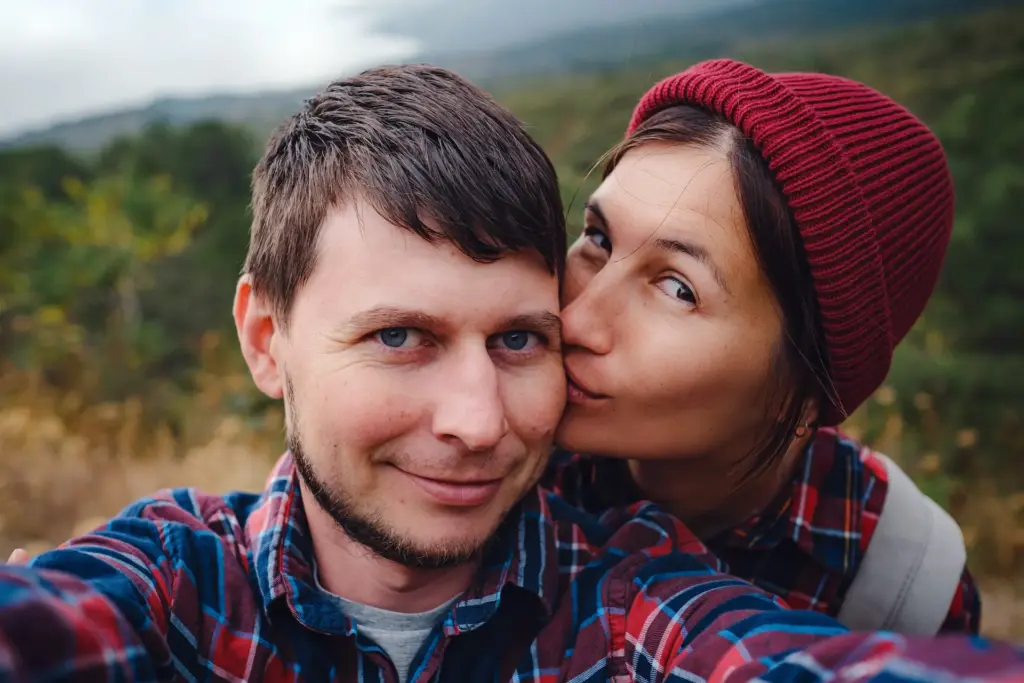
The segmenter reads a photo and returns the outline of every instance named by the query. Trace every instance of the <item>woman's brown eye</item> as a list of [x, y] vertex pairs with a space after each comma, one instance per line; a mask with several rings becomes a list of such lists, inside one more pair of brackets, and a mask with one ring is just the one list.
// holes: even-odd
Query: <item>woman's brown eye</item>
[[674, 277], [665, 277], [658, 282], [659, 287], [667, 294], [678, 300], [691, 305], [696, 305], [696, 297], [691, 287], [679, 279]]
[[611, 253], [611, 243], [609, 238], [604, 233], [597, 229], [592, 227], [589, 227], [584, 229], [584, 236], [600, 248], [608, 253]]

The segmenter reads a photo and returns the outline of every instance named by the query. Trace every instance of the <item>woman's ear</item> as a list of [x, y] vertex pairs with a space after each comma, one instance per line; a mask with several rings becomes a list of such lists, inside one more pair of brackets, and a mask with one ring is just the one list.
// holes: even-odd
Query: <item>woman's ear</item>
[[817, 425], [820, 415], [820, 401], [816, 398], [812, 397], [807, 399], [804, 404], [804, 408], [802, 416], [803, 420], [806, 424]]
[[814, 397], [809, 397], [803, 402], [797, 436], [806, 436], [815, 430], [818, 426], [818, 421], [820, 414], [820, 403], [818, 399]]

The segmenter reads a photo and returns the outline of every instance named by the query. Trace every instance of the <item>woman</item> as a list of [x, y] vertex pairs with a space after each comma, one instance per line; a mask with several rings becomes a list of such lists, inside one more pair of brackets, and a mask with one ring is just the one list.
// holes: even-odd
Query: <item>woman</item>
[[718, 554], [729, 571], [778, 594], [794, 607], [824, 610], [855, 628], [887, 628], [913, 633], [978, 632], [979, 598], [963, 560], [963, 540], [955, 524], [915, 488], [890, 461], [842, 436], [835, 427], [879, 387], [888, 371], [894, 347], [916, 322], [936, 283], [953, 223], [953, 189], [943, 152], [935, 136], [905, 109], [861, 84], [822, 74], [769, 74], [729, 59], [701, 63], [656, 85], [639, 102], [624, 141], [609, 153], [604, 180], [585, 208], [585, 229], [569, 252], [562, 319], [570, 400], [556, 439], [566, 450], [554, 459], [546, 484], [581, 506], [597, 510], [629, 500], [653, 499], [681, 518]]

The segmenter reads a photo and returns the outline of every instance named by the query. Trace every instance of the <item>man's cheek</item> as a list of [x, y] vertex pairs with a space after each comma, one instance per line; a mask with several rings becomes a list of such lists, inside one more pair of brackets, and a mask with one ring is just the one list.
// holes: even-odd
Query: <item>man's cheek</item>
[[511, 398], [510, 413], [521, 439], [531, 446], [551, 439], [564, 410], [566, 386], [565, 378], [560, 360], [556, 363], [551, 363], [533, 373], [525, 373], [515, 378], [513, 389], [509, 394]]
[[377, 386], [375, 390], [363, 387], [355, 388], [351, 382], [334, 388], [320, 397], [317, 412], [317, 420], [335, 441], [342, 440], [351, 447], [366, 450], [382, 445], [406, 433], [415, 426], [417, 412], [415, 402], [409, 394], [404, 394], [399, 390], [390, 390], [385, 386]]

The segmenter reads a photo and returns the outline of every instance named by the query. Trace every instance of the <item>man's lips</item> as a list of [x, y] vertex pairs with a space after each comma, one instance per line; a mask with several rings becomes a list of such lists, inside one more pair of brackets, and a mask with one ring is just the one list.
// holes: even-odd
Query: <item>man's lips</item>
[[474, 507], [486, 504], [496, 495], [501, 485], [501, 479], [464, 481], [455, 481], [434, 479], [420, 476], [401, 470], [414, 483], [438, 504], [453, 507]]
[[568, 398], [571, 403], [581, 403], [600, 400], [608, 398], [607, 395], [597, 393], [591, 390], [583, 384], [567, 368], [565, 369], [567, 380]]

